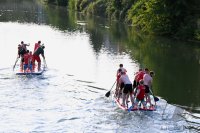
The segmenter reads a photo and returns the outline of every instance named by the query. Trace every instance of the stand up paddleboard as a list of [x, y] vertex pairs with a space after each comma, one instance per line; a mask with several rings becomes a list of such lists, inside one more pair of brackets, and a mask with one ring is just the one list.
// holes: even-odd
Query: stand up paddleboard
[[28, 70], [24, 72], [20, 67], [19, 71], [15, 72], [16, 75], [42, 75], [45, 70], [45, 67], [41, 67], [41, 70], [39, 71], [37, 70], [37, 66], [32, 72], [29, 70]]
[[131, 102], [127, 102], [129, 103], [125, 105], [127, 106], [122, 106], [122, 98], [119, 98], [119, 99], [115, 97], [114, 96], [114, 101], [115, 101], [119, 108], [125, 111], [135, 111], [139, 110], [144, 111], [155, 111], [156, 110], [156, 106], [155, 105], [150, 107], [147, 106], [146, 108], [142, 107], [137, 106], [139, 107], [137, 108], [135, 108], [131, 106]]

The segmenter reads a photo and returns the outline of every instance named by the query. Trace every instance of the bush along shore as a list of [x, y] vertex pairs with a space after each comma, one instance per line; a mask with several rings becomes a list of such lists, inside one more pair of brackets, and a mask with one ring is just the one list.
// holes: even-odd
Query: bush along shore
[[49, 4], [54, 4], [60, 6], [64, 6], [67, 8], [71, 9], [88, 14], [96, 15], [112, 19], [123, 21], [125, 24], [134, 26], [142, 32], [150, 34], [165, 35], [184, 40], [189, 40], [200, 41], [200, 0], [175, 0], [177, 1], [171, 0], [43, 0]]

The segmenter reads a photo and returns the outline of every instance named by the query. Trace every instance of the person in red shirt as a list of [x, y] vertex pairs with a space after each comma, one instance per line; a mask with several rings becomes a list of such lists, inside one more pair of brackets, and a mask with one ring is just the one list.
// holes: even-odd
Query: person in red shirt
[[33, 55], [33, 64], [35, 67], [35, 59], [38, 63], [38, 70], [39, 72], [41, 67], [41, 63], [40, 54], [42, 56], [45, 61], [44, 50], [45, 46], [41, 45], [43, 46], [38, 47], [34, 52]]
[[34, 49], [34, 53], [41, 45], [41, 41], [37, 41], [39, 42], [35, 43]]
[[127, 70], [123, 67], [123, 64], [119, 64], [119, 69], [117, 71], [116, 78], [117, 76], [116, 83], [117, 81], [115, 95], [116, 97], [120, 97], [121, 92], [123, 87], [124, 87], [124, 85], [122, 82], [120, 86], [119, 84], [119, 79], [121, 76], [121, 72], [125, 72], [126, 74]]
[[138, 103], [141, 102], [143, 106], [143, 108], [146, 108], [146, 103], [144, 99], [145, 97], [145, 90], [144, 81], [142, 79], [139, 81], [139, 85], [137, 86], [137, 90], [135, 103], [134, 108], [138, 108]]
[[120, 80], [122, 70], [120, 69], [118, 69], [116, 77], [117, 78], [116, 81], [117, 82], [116, 86], [115, 95], [116, 97], [120, 97], [121, 91], [124, 85], [123, 82], [120, 87], [119, 85], [119, 78]]
[[33, 70], [33, 58], [32, 51], [30, 51], [29, 54], [29, 68], [32, 73]]
[[[139, 70], [136, 74], [135, 78], [134, 79], [134, 85], [133, 86], [134, 88], [138, 86], [139, 84], [139, 80], [140, 82], [141, 78], [142, 80], [145, 73], [146, 72], [141, 69], [139, 69]], [[145, 71], [147, 69], [146, 67]]]
[[29, 51], [28, 49], [24, 55], [24, 66], [23, 64], [24, 68], [24, 72], [27, 72], [32, 70], [32, 67], [30, 61], [31, 63], [31, 57]]

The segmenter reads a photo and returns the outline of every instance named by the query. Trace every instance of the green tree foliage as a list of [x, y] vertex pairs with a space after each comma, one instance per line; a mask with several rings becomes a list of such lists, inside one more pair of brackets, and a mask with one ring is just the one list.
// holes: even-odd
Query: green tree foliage
[[56, 3], [56, 0], [46, 0], [46, 2], [52, 4]]
[[142, 31], [150, 33], [153, 33], [165, 35], [171, 35], [177, 37], [186, 39], [189, 38], [193, 38], [200, 39], [200, 25], [198, 21], [200, 17], [200, 1], [198, 0], [140, 0], [46, 0], [50, 3], [53, 3], [66, 6], [68, 4], [71, 9], [75, 9], [81, 12], [102, 16], [106, 16], [112, 19], [116, 19], [121, 20], [136, 27]]
[[68, 0], [57, 0], [57, 4], [61, 6], [67, 6], [68, 4]]
[[68, 7], [73, 10], [77, 10], [76, 6], [77, 4], [77, 0], [69, 0], [68, 3]]
[[138, 27], [144, 31], [146, 32], [147, 31], [165, 33], [169, 33], [171, 32], [170, 15], [167, 11], [166, 13], [167, 8], [164, 2], [160, 0], [161, 1], [155, 0], [140, 0], [136, 2], [128, 12], [128, 21], [132, 23], [133, 25]]
[[46, 0], [47, 3], [54, 4], [61, 6], [67, 6], [68, 2], [68, 0]]

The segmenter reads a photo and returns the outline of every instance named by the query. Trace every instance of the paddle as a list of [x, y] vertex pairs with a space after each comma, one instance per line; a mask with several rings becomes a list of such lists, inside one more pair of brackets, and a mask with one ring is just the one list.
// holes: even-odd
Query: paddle
[[44, 67], [47, 68], [47, 64], [45, 58], [43, 58], [44, 63]]
[[110, 93], [116, 82], [116, 80], [113, 85], [109, 91], [104, 95], [107, 97], [111, 96], [110, 95]]
[[14, 71], [16, 64], [18, 61], [19, 57], [17, 57], [15, 63], [13, 67], [13, 71]]
[[159, 101], [159, 98], [154, 95], [152, 90], [149, 88], [150, 91], [153, 97], [155, 102]]

